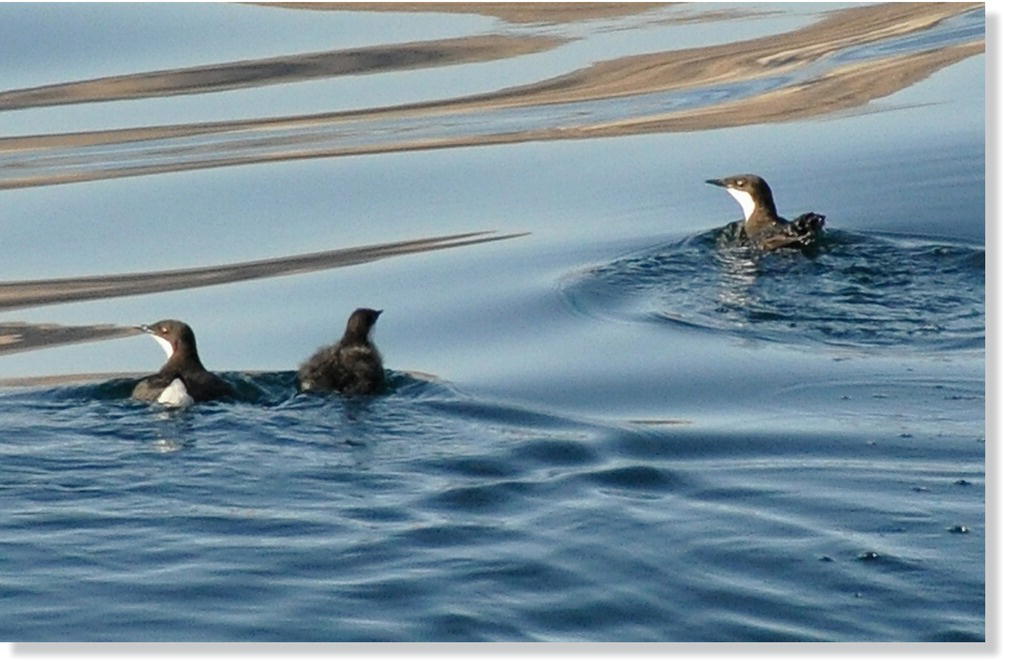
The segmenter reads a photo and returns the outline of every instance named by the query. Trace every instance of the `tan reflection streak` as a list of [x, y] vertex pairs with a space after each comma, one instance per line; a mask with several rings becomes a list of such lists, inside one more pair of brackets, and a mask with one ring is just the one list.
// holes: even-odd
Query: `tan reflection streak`
[[391, 109], [455, 112], [575, 102], [674, 90], [681, 90], [771, 76], [797, 69], [842, 49], [876, 42], [932, 27], [943, 20], [981, 6], [967, 3], [913, 3], [866, 6], [834, 12], [815, 24], [792, 32], [721, 45], [625, 57], [601, 63], [535, 84], [440, 103], [408, 105]]
[[59, 172], [18, 179], [7, 178], [0, 183], [0, 189], [37, 186], [177, 171], [289, 160], [526, 142], [703, 130], [759, 123], [795, 120], [851, 108], [890, 94], [923, 79], [937, 70], [984, 51], [984, 41], [908, 56], [898, 57], [830, 72], [821, 78], [745, 100], [659, 116], [635, 118], [609, 123], [496, 134], [447, 137], [337, 149], [276, 150], [253, 156], [228, 157], [182, 160], [172, 164]]
[[491, 232], [476, 232], [365, 246], [241, 263], [178, 270], [59, 279], [0, 283], [0, 310], [33, 307], [43, 305], [177, 290], [300, 273], [365, 263], [399, 255], [432, 251], [519, 237], [527, 234], [491, 235]]
[[535, 36], [513, 37], [498, 35], [479, 36], [277, 57], [126, 75], [0, 92], [0, 110], [187, 94], [195, 94], [295, 82], [346, 75], [360, 75], [490, 61], [550, 50], [564, 43], [565, 39]]
[[505, 2], [471, 3], [437, 2], [430, 3], [408, 2], [376, 3], [279, 2], [275, 3], [256, 3], [263, 5], [291, 9], [421, 13], [419, 12], [482, 14], [513, 23], [564, 23], [620, 17], [638, 14], [674, 3], [635, 3], [541, 2], [525, 2], [513, 3]]
[[651, 118], [639, 118], [582, 128], [581, 136], [609, 136], [658, 132], [689, 131], [770, 122], [782, 122], [806, 118], [859, 106], [914, 84], [938, 70], [984, 51], [985, 43], [981, 41], [908, 56], [896, 57], [839, 69], [817, 79], [743, 100], [685, 112], [662, 115]]
[[[0, 387], [34, 387], [89, 383], [120, 379], [136, 379], [140, 374], [135, 371], [113, 371], [109, 372], [94, 372], [37, 376], [31, 376], [0, 378]], [[399, 370], [403, 373], [428, 382], [441, 382], [438, 376], [419, 371], [409, 370]], [[267, 374], [272, 374], [277, 371], [251, 370], [241, 370], [243, 374], [251, 378]], [[130, 329], [132, 333], [126, 335], [139, 335], [136, 330]], [[80, 342], [94, 342], [81, 340]]]
[[837, 11], [812, 25], [792, 32], [722, 45], [626, 57], [602, 63], [525, 88], [492, 95], [512, 104], [512, 97], [522, 92], [526, 93], [524, 103], [547, 104], [694, 88], [771, 76], [795, 70], [843, 49], [877, 42], [929, 28], [943, 20], [981, 6], [962, 3], [913, 3], [879, 5]]
[[[653, 117], [634, 117], [606, 124], [591, 124], [567, 119], [566, 124], [513, 132], [424, 137], [408, 141], [391, 140], [351, 147], [286, 147], [287, 138], [272, 138], [267, 132], [317, 128], [333, 133], [343, 121], [437, 117], [453, 113], [486, 112], [519, 106], [548, 105], [697, 87], [789, 72], [845, 48], [909, 34], [981, 5], [960, 3], [867, 5], [835, 12], [812, 26], [789, 33], [726, 45], [628, 57], [602, 63], [540, 83], [467, 98], [370, 110], [239, 122], [210, 123], [73, 134], [0, 139], [0, 151], [10, 152], [9, 165], [17, 166], [18, 153], [24, 151], [25, 176], [0, 176], [0, 189], [42, 185], [283, 160], [561, 139], [609, 136], [668, 131], [686, 131], [798, 119], [856, 106], [899, 90], [948, 65], [984, 51], [984, 40], [918, 53], [843, 66], [803, 83], [743, 100]], [[182, 153], [171, 163], [119, 167], [102, 164], [102, 158], [82, 158], [60, 170], [50, 168], [31, 173], [31, 162], [45, 157], [44, 149], [171, 138], [194, 135], [220, 135], [221, 141], [210, 139], [200, 147], [205, 156], [185, 157]], [[264, 132], [262, 151], [238, 155], [229, 151], [242, 146], [226, 133], [243, 130]]]
[[6, 378], [0, 378], [0, 387], [30, 387], [62, 385], [93, 382], [132, 377], [137, 377], [137, 373], [113, 372], [109, 373], [85, 373], [41, 376]]
[[601, 63], [546, 81], [487, 94], [442, 101], [365, 110], [246, 121], [234, 121], [66, 134], [0, 138], [0, 151], [80, 146], [177, 137], [242, 130], [308, 126], [337, 121], [408, 117], [418, 115], [446, 114], [467, 111], [488, 111], [510, 107], [571, 102], [683, 89], [750, 79], [796, 69], [840, 49], [900, 36], [933, 26], [942, 20], [981, 6], [973, 3], [899, 3], [858, 7], [834, 12], [813, 25], [788, 33], [722, 45], [626, 57]]

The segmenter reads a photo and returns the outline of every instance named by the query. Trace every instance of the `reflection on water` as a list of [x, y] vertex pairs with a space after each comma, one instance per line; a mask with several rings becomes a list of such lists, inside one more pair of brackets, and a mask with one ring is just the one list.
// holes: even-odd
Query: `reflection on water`
[[[491, 235], [486, 231], [371, 246], [333, 250], [305, 255], [274, 258], [238, 264], [136, 274], [98, 276], [62, 279], [0, 283], [0, 310], [138, 294], [184, 289], [356, 265], [405, 254], [422, 253], [514, 238], [524, 234]], [[137, 334], [136, 329], [107, 325], [80, 327], [60, 327], [56, 325], [28, 325], [24, 323], [0, 323], [0, 354], [25, 350], [40, 346], [109, 338]]]
[[219, 92], [248, 87], [270, 86], [329, 77], [357, 75], [374, 75], [390, 72], [452, 65], [514, 57], [559, 46], [562, 40], [539, 36], [524, 38], [505, 35], [488, 35], [417, 43], [378, 46], [342, 51], [285, 56], [107, 78], [96, 80], [51, 85], [0, 93], [0, 109], [11, 110], [36, 107]]
[[[0, 139], [0, 187], [20, 187], [287, 159], [673, 131], [686, 131], [802, 118], [861, 105], [919, 81], [940, 68], [983, 51], [983, 10], [975, 4], [885, 4], [833, 12], [811, 25], [788, 33], [724, 45], [630, 56], [602, 62], [543, 81], [472, 96], [337, 113], [111, 129]], [[201, 93], [329, 77], [489, 60], [558, 47], [561, 42], [536, 35], [390, 46], [132, 75], [0, 92], [0, 110], [144, 97]]]
[[717, 288], [718, 310], [722, 311], [755, 308], [759, 305], [757, 296], [754, 290], [760, 271], [759, 257], [751, 253], [739, 252], [730, 249], [724, 252], [719, 252], [714, 254], [718, 269]]
[[562, 287], [566, 298], [578, 311], [637, 319], [651, 319], [741, 335], [751, 340], [762, 339], [789, 342], [820, 342], [834, 346], [887, 350], [894, 354], [899, 347], [932, 351], [984, 345], [984, 248], [913, 238], [881, 237], [830, 230], [814, 253], [790, 249], [762, 254], [749, 247], [723, 245], [724, 230], [718, 230], [625, 257], [571, 276]]
[[265, 3], [289, 9], [362, 11], [377, 12], [405, 12], [418, 13], [435, 12], [440, 14], [455, 13], [469, 13], [489, 15], [513, 23], [556, 24], [570, 22], [581, 22], [605, 19], [619, 19], [666, 7], [667, 3], [578, 2], [554, 3], [523, 2], [519, 3], [493, 2], [482, 3], [414, 2], [376, 3], [365, 2], [357, 3], [323, 2], [319, 3], [291, 2]]

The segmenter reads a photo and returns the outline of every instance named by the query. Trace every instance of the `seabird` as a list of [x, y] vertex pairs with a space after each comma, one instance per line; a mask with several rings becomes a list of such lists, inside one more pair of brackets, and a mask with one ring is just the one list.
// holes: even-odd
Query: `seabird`
[[336, 344], [320, 348], [316, 353], [299, 367], [298, 376], [300, 390], [310, 392], [334, 391], [349, 395], [378, 393], [384, 388], [385, 378], [381, 355], [370, 339], [370, 333], [382, 311], [359, 307], [349, 317], [344, 335]]
[[765, 250], [771, 250], [783, 247], [794, 247], [799, 248], [813, 245], [817, 240], [824, 226], [825, 216], [811, 212], [805, 213], [790, 221], [778, 216], [770, 187], [763, 178], [752, 174], [742, 174], [719, 179], [710, 179], [705, 182], [724, 188], [739, 204], [743, 211], [744, 219], [739, 229], [740, 239]]
[[231, 385], [205, 369], [199, 358], [194, 333], [188, 324], [176, 320], [162, 320], [153, 324], [141, 326], [137, 328], [152, 336], [166, 352], [168, 359], [156, 374], [144, 378], [134, 387], [132, 398], [162, 404], [172, 407], [185, 407], [199, 401], [208, 401], [233, 396], [235, 392]]

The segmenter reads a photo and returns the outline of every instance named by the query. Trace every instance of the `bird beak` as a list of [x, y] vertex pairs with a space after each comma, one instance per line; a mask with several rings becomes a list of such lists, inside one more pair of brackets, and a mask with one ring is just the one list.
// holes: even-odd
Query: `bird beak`
[[134, 327], [135, 329], [144, 333], [151, 334], [153, 333], [149, 325], [138, 325]]
[[704, 182], [720, 187], [728, 187], [723, 179], [709, 179]]

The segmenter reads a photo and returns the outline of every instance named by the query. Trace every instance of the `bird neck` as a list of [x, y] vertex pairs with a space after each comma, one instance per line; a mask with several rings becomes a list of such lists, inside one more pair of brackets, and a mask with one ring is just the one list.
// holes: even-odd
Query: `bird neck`
[[755, 200], [750, 196], [748, 206], [740, 199], [740, 205], [742, 205], [744, 216], [744, 225], [747, 232], [757, 231], [774, 224], [781, 222], [772, 199], [764, 198], [758, 198]]
[[341, 346], [368, 346], [370, 342], [368, 333], [363, 333], [356, 331], [346, 331], [340, 342]]
[[180, 340], [176, 345], [172, 354], [163, 367], [163, 371], [177, 372], [185, 370], [205, 370], [195, 348]]

